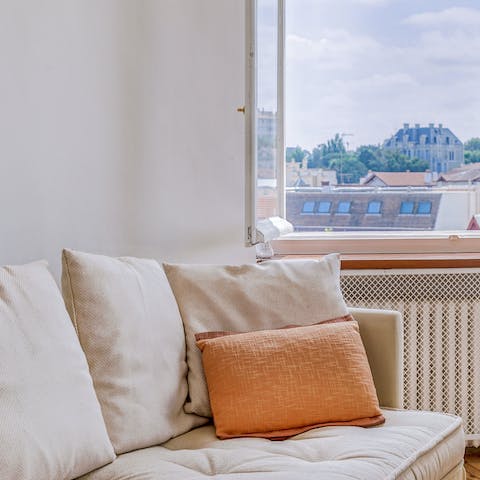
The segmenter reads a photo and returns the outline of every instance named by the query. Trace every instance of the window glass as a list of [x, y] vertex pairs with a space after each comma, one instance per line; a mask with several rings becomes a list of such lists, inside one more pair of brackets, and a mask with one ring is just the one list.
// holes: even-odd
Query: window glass
[[309, 201], [304, 202], [302, 212], [303, 213], [313, 213], [314, 211], [315, 202]]
[[381, 202], [377, 201], [370, 201], [368, 205], [367, 213], [374, 214], [379, 214], [381, 209]]
[[[340, 216], [332, 215], [327, 228], [339, 232], [426, 232], [432, 230], [453, 231], [466, 230], [480, 208], [480, 173], [476, 178], [471, 163], [480, 161], [480, 57], [472, 45], [480, 45], [480, 30], [472, 18], [480, 18], [479, 0], [423, 1], [351, 0], [285, 0], [285, 180], [286, 218], [300, 231], [325, 232], [325, 225], [316, 218], [301, 216], [305, 196], [317, 203], [315, 213], [350, 213], [352, 207], [345, 198], [362, 205], [351, 224]], [[398, 219], [399, 215], [413, 215], [418, 213], [426, 218]], [[327, 191], [334, 207], [321, 204]]]
[[279, 215], [277, 146], [277, 124], [278, 120], [277, 111], [277, 27], [278, 17], [277, 0], [257, 0], [256, 23], [256, 103], [255, 108], [256, 140], [256, 168], [257, 176], [256, 193], [257, 197], [256, 214], [257, 220], [273, 216]]
[[337, 209], [337, 213], [342, 213], [342, 214], [351, 212], [350, 211], [351, 203], [350, 201], [340, 201], [338, 204]]
[[401, 203], [400, 210], [400, 214], [413, 214], [414, 208], [414, 202], [408, 201], [404, 201]]
[[317, 212], [320, 213], [329, 213], [330, 211], [331, 206], [331, 202], [329, 201], [320, 201], [318, 207]]
[[419, 202], [417, 210], [418, 215], [419, 214], [430, 214], [431, 212], [431, 206], [432, 206], [431, 202]]

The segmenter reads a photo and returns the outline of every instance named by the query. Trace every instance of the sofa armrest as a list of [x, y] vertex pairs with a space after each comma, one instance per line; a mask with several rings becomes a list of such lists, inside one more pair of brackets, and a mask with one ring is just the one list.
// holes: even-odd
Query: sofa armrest
[[402, 408], [403, 404], [403, 325], [401, 315], [398, 311], [370, 309], [350, 308], [349, 310], [359, 325], [361, 337], [366, 350], [381, 407]]

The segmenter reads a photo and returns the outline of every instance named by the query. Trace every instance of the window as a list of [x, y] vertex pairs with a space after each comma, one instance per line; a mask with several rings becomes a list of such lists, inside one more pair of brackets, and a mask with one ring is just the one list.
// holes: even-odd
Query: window
[[414, 210], [414, 202], [408, 201], [402, 201], [400, 207], [400, 214], [413, 214]]
[[304, 202], [302, 212], [302, 213], [307, 214], [312, 214], [314, 211], [315, 202], [309, 201]]
[[417, 214], [429, 214], [431, 213], [432, 203], [428, 201], [429, 202], [419, 202], [417, 209]]
[[[480, 251], [480, 246], [466, 240], [479, 234], [465, 232], [474, 215], [480, 214], [480, 185], [456, 182], [453, 189], [445, 175], [455, 168], [464, 169], [464, 149], [472, 159], [480, 154], [467, 151], [468, 140], [480, 137], [480, 111], [474, 107], [480, 102], [480, 90], [472, 87], [480, 82], [480, 68], [467, 70], [466, 65], [480, 65], [480, 58], [474, 57], [459, 17], [451, 14], [457, 9], [480, 17], [480, 5], [474, 0], [453, 0], [447, 7], [432, 0], [395, 2], [283, 0], [246, 0], [253, 12], [253, 46], [249, 47], [250, 86], [255, 92], [247, 98], [247, 116], [253, 126], [255, 146], [248, 151], [254, 156], [254, 180], [250, 184], [250, 194], [270, 199], [271, 211], [249, 208], [254, 218], [246, 225], [251, 227], [259, 214], [283, 216], [298, 228], [289, 238], [318, 239], [327, 252], [348, 244], [356, 252], [360, 249], [382, 251], [381, 242], [398, 242], [392, 247], [385, 247], [386, 251], [408, 251], [408, 243], [417, 247], [428, 237], [428, 249], [437, 242], [444, 251]], [[347, 222], [340, 214], [351, 214], [352, 202], [362, 206], [363, 212], [355, 210], [355, 222]], [[328, 231], [314, 214], [330, 214]], [[399, 221], [399, 215], [418, 215], [432, 218], [415, 218]], [[480, 44], [480, 29], [468, 31]], [[440, 61], [437, 47], [440, 43], [447, 46]], [[371, 215], [365, 225], [360, 221], [367, 214]], [[315, 206], [306, 206], [305, 195]], [[374, 119], [368, 115], [372, 111], [378, 112]], [[450, 81], [452, 68], [457, 74]], [[381, 223], [374, 216], [381, 215]]]
[[330, 213], [331, 206], [331, 202], [329, 201], [320, 201], [318, 206], [317, 213], [321, 214], [325, 214]]
[[340, 201], [337, 206], [337, 209], [336, 213], [342, 214], [346, 214], [350, 213], [351, 202], [349, 201]]
[[377, 201], [370, 201], [368, 205], [367, 212], [367, 213], [372, 214], [380, 214], [381, 210], [381, 202]]

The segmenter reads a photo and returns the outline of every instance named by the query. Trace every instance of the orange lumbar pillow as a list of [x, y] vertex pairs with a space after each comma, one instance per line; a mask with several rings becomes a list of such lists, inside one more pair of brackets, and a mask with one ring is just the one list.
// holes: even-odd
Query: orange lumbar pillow
[[205, 333], [198, 335], [197, 344], [201, 351], [217, 436], [223, 439], [235, 437], [260, 437], [274, 439], [283, 439], [320, 426], [337, 425], [374, 426], [384, 422], [364, 347], [361, 341], [357, 321], [342, 322], [220, 336], [218, 332], [212, 332], [211, 338]]

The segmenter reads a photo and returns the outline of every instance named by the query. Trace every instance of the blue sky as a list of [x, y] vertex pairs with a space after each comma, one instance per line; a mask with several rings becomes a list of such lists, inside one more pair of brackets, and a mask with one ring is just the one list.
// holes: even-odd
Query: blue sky
[[288, 146], [300, 145], [309, 149], [338, 133], [354, 134], [346, 138], [352, 147], [370, 143], [381, 143], [405, 123], [416, 124], [441, 123], [452, 130], [463, 141], [474, 136], [480, 136], [480, 1], [410, 0], [287, 0], [286, 136]]

